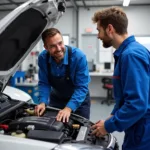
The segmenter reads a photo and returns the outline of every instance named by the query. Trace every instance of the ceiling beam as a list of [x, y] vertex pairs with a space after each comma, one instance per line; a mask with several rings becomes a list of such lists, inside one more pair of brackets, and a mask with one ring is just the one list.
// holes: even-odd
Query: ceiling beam
[[[94, 7], [110, 7], [115, 5], [92, 5], [90, 6], [91, 5], [88, 6], [89, 8]], [[129, 8], [131, 6], [150, 6], [149, 2], [148, 4], [129, 4], [131, 5], [127, 7]], [[121, 6], [122, 8], [122, 4], [118, 4], [116, 5], [114, 6]], [[81, 8], [85, 6], [79, 6]]]
[[[89, 8], [98, 7], [107, 7], [114, 6], [112, 5], [88, 5]], [[129, 8], [131, 6], [150, 6], [149, 2], [148, 4], [130, 4]], [[78, 6], [78, 8], [84, 8], [84, 6]], [[119, 5], [115, 5], [116, 6], [122, 6], [122, 4], [117, 4]], [[68, 6], [70, 7], [66, 7], [69, 8], [74, 8], [72, 6]]]
[[76, 11], [78, 11], [78, 7], [75, 1], [76, 0], [70, 0], [72, 4]]
[[85, 9], [89, 10], [89, 9], [86, 4], [85, 1], [86, 0], [82, 0], [83, 4]]

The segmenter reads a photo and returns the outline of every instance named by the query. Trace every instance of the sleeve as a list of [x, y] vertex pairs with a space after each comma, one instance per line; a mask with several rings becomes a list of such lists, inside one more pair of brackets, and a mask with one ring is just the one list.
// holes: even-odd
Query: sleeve
[[50, 92], [51, 87], [50, 84], [48, 80], [48, 74], [46, 62], [42, 56], [41, 54], [38, 59], [39, 73], [38, 71], [39, 79], [38, 85], [39, 89], [39, 103], [46, 103], [44, 104], [48, 105], [50, 100], [49, 98]]
[[147, 111], [148, 107], [149, 93], [149, 62], [147, 58], [146, 57], [134, 54], [129, 54], [122, 57], [121, 70], [121, 81], [123, 89], [123, 91], [124, 103], [120, 109], [116, 110], [115, 114], [114, 115], [111, 119], [105, 121], [105, 128], [109, 133], [115, 131], [122, 131], [128, 128], [138, 121], [138, 120], [144, 116]]
[[75, 89], [73, 94], [70, 100], [67, 105], [67, 107], [71, 108], [73, 112], [74, 111], [81, 105], [81, 104], [85, 99], [87, 94], [89, 90], [88, 89], [88, 83], [90, 82], [90, 78], [88, 68], [86, 57], [84, 54], [83, 58], [82, 56], [77, 63], [76, 69], [75, 72], [75, 78], [74, 76], [75, 80], [74, 83]]
[[115, 103], [115, 105], [111, 113], [111, 115], [114, 115], [117, 110], [119, 109], [117, 105]]

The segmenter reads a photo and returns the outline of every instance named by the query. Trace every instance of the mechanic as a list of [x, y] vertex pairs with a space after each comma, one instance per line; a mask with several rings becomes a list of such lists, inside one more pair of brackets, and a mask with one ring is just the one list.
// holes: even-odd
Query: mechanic
[[97, 136], [102, 136], [108, 133], [111, 133], [115, 131], [125, 131], [125, 135], [124, 140], [122, 147], [123, 150], [146, 150], [150, 149], [150, 54], [148, 50], [144, 46], [140, 44], [136, 41], [134, 36], [128, 36], [127, 28], [128, 26], [128, 20], [126, 15], [121, 8], [116, 7], [113, 7], [98, 11], [94, 14], [93, 21], [95, 23], [97, 23], [98, 37], [102, 42], [105, 48], [112, 46], [116, 49], [114, 53], [115, 65], [113, 77], [114, 94], [114, 98], [116, 102], [114, 108], [109, 117], [105, 120], [99, 120], [96, 124], [92, 126], [93, 132], [91, 133]]
[[35, 111], [36, 115], [40, 116], [44, 113], [46, 105], [62, 109], [58, 113], [56, 117], [57, 121], [68, 122], [71, 112], [72, 112], [88, 119], [89, 119], [90, 115], [90, 96], [88, 86], [90, 79], [87, 62], [85, 54], [78, 48], [67, 46], [65, 46], [62, 35], [58, 29], [54, 28], [50, 28], [45, 30], [42, 34], [42, 39], [44, 44], [45, 50], [41, 52], [38, 59], [39, 71], [39, 84], [38, 82], [39, 90], [39, 105], [35, 106]]

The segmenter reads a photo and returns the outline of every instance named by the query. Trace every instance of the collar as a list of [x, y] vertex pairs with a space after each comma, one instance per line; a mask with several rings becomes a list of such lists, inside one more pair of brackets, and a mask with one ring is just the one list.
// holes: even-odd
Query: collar
[[135, 41], [135, 37], [133, 35], [131, 36], [130, 36], [122, 42], [122, 43], [117, 50], [113, 53], [115, 57], [116, 56], [119, 56], [125, 49], [128, 44]]
[[[65, 46], [65, 51], [66, 49], [64, 57], [61, 62], [61, 64], [68, 65], [68, 47]], [[53, 57], [50, 56], [49, 59], [50, 60], [47, 62], [52, 63], [55, 61]]]

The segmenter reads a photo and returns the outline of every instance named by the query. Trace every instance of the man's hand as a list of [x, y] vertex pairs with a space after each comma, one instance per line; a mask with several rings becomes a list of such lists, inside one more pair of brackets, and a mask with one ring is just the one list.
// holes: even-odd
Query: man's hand
[[38, 105], [35, 107], [35, 114], [38, 116], [40, 116], [44, 113], [45, 109], [45, 103], [42, 103]]
[[105, 119], [108, 120], [112, 117], [114, 116], [112, 115], [111, 115], [107, 118]]
[[65, 107], [65, 108], [59, 111], [56, 117], [56, 119], [57, 121], [68, 122], [69, 120], [70, 115], [72, 110], [68, 107]]
[[96, 122], [96, 124], [91, 127], [93, 130], [92, 134], [97, 136], [100, 137], [98, 136], [103, 136], [107, 134], [107, 131], [105, 130], [104, 123], [106, 121], [103, 120], [99, 120], [101, 121]]

